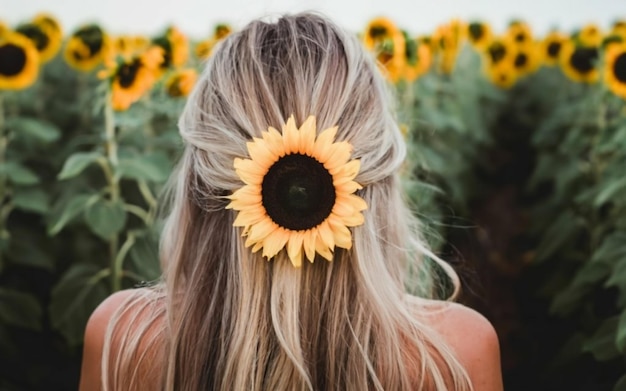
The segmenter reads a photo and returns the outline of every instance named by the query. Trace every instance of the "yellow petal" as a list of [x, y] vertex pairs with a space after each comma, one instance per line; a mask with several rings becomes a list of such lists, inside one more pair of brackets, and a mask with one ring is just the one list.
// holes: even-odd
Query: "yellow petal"
[[297, 152], [299, 145], [300, 134], [295, 124], [295, 120], [292, 114], [288, 120], [286, 124], [283, 128], [283, 138], [286, 154], [288, 154]]
[[348, 216], [342, 216], [341, 219], [344, 225], [348, 227], [355, 227], [363, 224], [364, 222], [364, 217], [362, 213], [357, 212], [352, 214]]
[[315, 257], [315, 253], [317, 233], [316, 229], [310, 229], [305, 232], [304, 237], [303, 243], [305, 254], [308, 260], [313, 264]]
[[284, 248], [289, 238], [288, 232], [284, 229], [280, 227], [275, 231], [263, 241], [263, 255], [269, 259], [273, 257]]
[[233, 226], [238, 227], [243, 227], [252, 225], [257, 223], [263, 219], [267, 217], [264, 208], [251, 208], [249, 209], [243, 210], [239, 212], [234, 222], [233, 221]]
[[322, 161], [320, 157], [323, 151], [327, 150], [333, 142], [337, 132], [338, 128], [337, 126], [330, 128], [326, 129], [319, 134], [316, 141], [312, 152], [314, 157], [318, 158], [319, 161]]
[[292, 263], [296, 267], [300, 267], [302, 264], [302, 244], [304, 235], [302, 232], [294, 231], [290, 231], [290, 238], [287, 244], [287, 249], [288, 255]]
[[321, 237], [322, 241], [326, 246], [326, 247], [330, 249], [334, 249], [335, 244], [332, 231], [330, 226], [329, 225], [328, 220], [326, 220], [323, 222], [316, 228], [320, 237]]
[[285, 156], [285, 148], [282, 135], [274, 127], [269, 127], [268, 132], [263, 132], [263, 138], [265, 141], [269, 150], [274, 154], [279, 157]]
[[367, 208], [367, 204], [364, 199], [358, 196], [353, 194], [350, 194], [346, 196], [349, 200], [349, 202], [353, 208], [354, 208], [359, 211], [366, 210]]
[[354, 181], [348, 181], [348, 182], [340, 184], [335, 184], [334, 182], [335, 189], [337, 193], [350, 194], [354, 193], [354, 192], [363, 188], [360, 184]]
[[250, 250], [254, 253], [255, 253], [263, 247], [263, 242], [258, 242], [253, 246], [254, 247]]
[[349, 250], [352, 246], [352, 242], [351, 233], [349, 229], [344, 225], [343, 225], [341, 221], [335, 217], [331, 215], [328, 219], [330, 227], [331, 226], [335, 242], [337, 246]]
[[353, 180], [357, 176], [360, 169], [360, 160], [356, 159], [337, 167], [332, 170], [329, 170], [330, 174], [333, 175], [334, 179], [346, 181], [347, 180]]
[[315, 143], [316, 129], [316, 121], [315, 116], [310, 115], [300, 127], [300, 142], [298, 152], [304, 154], [311, 156], [313, 148]]
[[341, 166], [347, 163], [350, 158], [352, 152], [352, 148], [350, 144], [346, 142], [339, 142], [332, 145], [324, 155], [322, 162], [327, 170], [332, 171]]
[[332, 209], [332, 213], [342, 217], [347, 216], [349, 216], [355, 213], [356, 211], [349, 202], [337, 202], [340, 200], [336, 200], [335, 204]]
[[269, 218], [265, 218], [257, 224], [250, 226], [249, 239], [256, 241], [261, 241], [279, 227]]
[[315, 242], [315, 244], [316, 252], [326, 259], [326, 260], [331, 261], [333, 260], [333, 254], [330, 249], [326, 246], [322, 240], [320, 235], [317, 235]]
[[247, 145], [248, 151], [253, 161], [254, 161], [265, 170], [269, 169], [273, 163], [279, 158], [271, 152], [266, 145], [266, 143], [261, 139], [255, 138], [253, 142], [248, 142]]
[[263, 177], [267, 173], [267, 168], [262, 166], [258, 163], [252, 160], [246, 159], [242, 159], [236, 158], [234, 162], [234, 167], [237, 174], [246, 184], [253, 185], [261, 185]]

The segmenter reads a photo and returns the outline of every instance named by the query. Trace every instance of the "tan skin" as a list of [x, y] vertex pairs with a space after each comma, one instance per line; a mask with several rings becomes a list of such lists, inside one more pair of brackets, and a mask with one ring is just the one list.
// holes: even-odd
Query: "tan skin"
[[[425, 319], [430, 319], [430, 324], [446, 341], [453, 350], [461, 363], [466, 369], [476, 391], [503, 391], [503, 384], [501, 374], [499, 341], [493, 326], [479, 313], [467, 307], [454, 303], [446, 303], [442, 311], [438, 311]], [[79, 391], [96, 391], [101, 390], [101, 359], [106, 328], [113, 314], [133, 291], [128, 290], [115, 293], [104, 301], [94, 312], [90, 318], [86, 329], [83, 359]], [[147, 385], [147, 389], [156, 389], [157, 385]]]

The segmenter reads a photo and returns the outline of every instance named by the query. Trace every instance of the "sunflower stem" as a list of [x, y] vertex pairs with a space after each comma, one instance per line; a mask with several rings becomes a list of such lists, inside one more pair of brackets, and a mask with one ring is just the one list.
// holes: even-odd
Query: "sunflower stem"
[[[8, 143], [8, 136], [5, 131], [4, 120], [4, 105], [3, 96], [0, 92], [0, 167], [4, 167], [5, 161], [5, 154]], [[6, 195], [8, 192], [6, 181], [6, 175], [4, 172], [0, 172], [0, 206], [4, 208]], [[4, 241], [9, 239], [9, 234], [5, 227], [6, 218], [9, 213], [2, 213], [0, 216], [0, 241]], [[0, 247], [0, 271], [3, 266], [3, 249]]]
[[[111, 98], [111, 93], [109, 89], [106, 96], [104, 109], [105, 135], [105, 144], [107, 159], [109, 170], [104, 170], [114, 175], [105, 175], [108, 182], [110, 200], [117, 203], [120, 199], [120, 193], [119, 178], [115, 173], [118, 164], [117, 145], [117, 141], [115, 131], [115, 120]], [[111, 273], [111, 288], [113, 293], [121, 289], [121, 280], [122, 276], [121, 272], [122, 264], [118, 259], [121, 252], [119, 248], [119, 236], [115, 233], [109, 241], [109, 261]]]

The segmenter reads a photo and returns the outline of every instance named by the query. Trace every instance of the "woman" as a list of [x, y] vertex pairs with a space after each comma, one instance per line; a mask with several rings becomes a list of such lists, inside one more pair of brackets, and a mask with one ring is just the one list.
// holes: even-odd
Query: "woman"
[[[405, 156], [405, 147], [391, 109], [384, 82], [375, 64], [356, 39], [314, 13], [282, 17], [275, 23], [256, 21], [225, 40], [213, 54], [181, 117], [179, 128], [186, 145], [174, 179], [172, 206], [162, 237], [163, 282], [156, 287], [118, 292], [101, 304], [91, 317], [86, 331], [81, 390], [502, 390], [498, 342], [492, 326], [476, 312], [455, 303], [431, 300], [440, 285], [426, 259], [436, 259], [420, 241], [410, 213], [403, 202], [397, 174]], [[442, 268], [457, 287], [455, 272], [440, 262]], [[407, 285], [420, 296], [410, 296]]]

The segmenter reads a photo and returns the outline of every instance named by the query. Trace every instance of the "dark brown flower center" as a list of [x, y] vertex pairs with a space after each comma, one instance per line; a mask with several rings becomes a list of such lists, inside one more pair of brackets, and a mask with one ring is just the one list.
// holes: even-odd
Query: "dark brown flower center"
[[18, 75], [23, 71], [27, 62], [27, 56], [25, 50], [21, 47], [12, 43], [6, 43], [0, 46], [0, 75], [4, 77], [10, 77]]
[[523, 53], [518, 53], [515, 58], [514, 63], [515, 68], [520, 69], [520, 68], [524, 68], [528, 63], [528, 58], [527, 54]]
[[598, 49], [593, 47], [577, 47], [573, 53], [570, 58], [570, 65], [577, 71], [582, 74], [586, 74], [591, 72], [595, 68], [595, 63], [599, 56]]
[[103, 47], [104, 43], [104, 33], [100, 27], [96, 25], [89, 25], [80, 29], [73, 35], [81, 40], [89, 49], [89, 54], [87, 57], [81, 56], [83, 55], [74, 51], [74, 57], [78, 60], [83, 60], [94, 57], [99, 54]]
[[369, 36], [374, 40], [382, 38], [386, 36], [387, 34], [387, 28], [382, 26], [372, 26], [369, 31]]
[[137, 74], [142, 64], [138, 58], [129, 63], [125, 63], [121, 65], [117, 72], [117, 77], [119, 84], [122, 88], [127, 88], [131, 87], [136, 79]]
[[472, 41], [476, 42], [481, 40], [485, 33], [485, 29], [483, 25], [480, 23], [474, 22], [469, 25], [469, 34]]
[[271, 166], [263, 180], [262, 187], [262, 203], [270, 218], [279, 226], [292, 230], [306, 230], [315, 227], [324, 221], [330, 214], [335, 203], [336, 195], [332, 176], [324, 166], [314, 158], [300, 154], [290, 154], [281, 158]]
[[547, 53], [550, 58], [557, 58], [561, 49], [563, 43], [554, 41], [555, 42], [550, 42], [547, 47]]
[[47, 34], [43, 31], [41, 27], [34, 24], [28, 23], [17, 27], [16, 31], [24, 35], [30, 39], [33, 43], [39, 52], [43, 52], [48, 46], [50, 42], [50, 39]]
[[492, 63], [495, 64], [499, 63], [506, 55], [506, 47], [502, 44], [498, 42], [494, 42], [493, 44], [489, 46], [488, 51], [488, 53]]
[[622, 83], [626, 83], [626, 52], [621, 52], [615, 60], [613, 67], [613, 73], [616, 79]]

